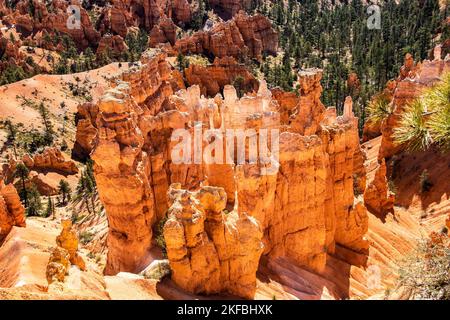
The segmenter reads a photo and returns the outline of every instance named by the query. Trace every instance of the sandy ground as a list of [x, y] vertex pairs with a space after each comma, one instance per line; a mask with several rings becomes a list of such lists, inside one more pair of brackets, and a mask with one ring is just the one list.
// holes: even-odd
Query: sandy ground
[[22, 123], [26, 126], [34, 126], [41, 121], [38, 111], [34, 108], [27, 105], [24, 101], [28, 100], [38, 104], [43, 101], [48, 107], [50, 112], [58, 119], [63, 116], [64, 110], [59, 106], [63, 102], [66, 104], [68, 113], [72, 113], [76, 112], [78, 104], [87, 101], [82, 98], [74, 96], [66, 83], [76, 83], [75, 79], [78, 77], [81, 83], [86, 82], [86, 87], [93, 86], [89, 91], [93, 101], [97, 100], [108, 86], [108, 79], [117, 75], [128, 67], [125, 62], [120, 69], [118, 63], [114, 63], [104, 67], [86, 72], [67, 75], [40, 75], [11, 84], [0, 86], [0, 120], [9, 118], [16, 123]]

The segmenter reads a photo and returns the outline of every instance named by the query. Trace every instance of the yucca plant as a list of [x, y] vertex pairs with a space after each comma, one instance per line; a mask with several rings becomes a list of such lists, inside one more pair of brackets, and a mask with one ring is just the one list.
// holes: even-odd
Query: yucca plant
[[426, 98], [430, 109], [436, 111], [430, 118], [428, 125], [430, 129], [430, 132], [436, 144], [444, 151], [450, 151], [450, 73], [448, 73], [443, 77], [443, 81], [432, 90], [429, 93]]
[[429, 122], [430, 131], [436, 144], [443, 151], [450, 151], [450, 102], [447, 107], [440, 111], [432, 115]]
[[368, 120], [376, 124], [379, 124], [385, 119], [392, 113], [392, 109], [390, 103], [390, 102], [385, 95], [381, 94], [381, 95], [376, 96], [370, 103], [367, 108], [368, 116]]
[[399, 127], [395, 128], [393, 136], [397, 143], [403, 144], [411, 151], [425, 150], [434, 144], [444, 151], [450, 150], [450, 73], [446, 73], [439, 84], [424, 92], [422, 96], [408, 105], [402, 115], [400, 122]]
[[425, 150], [429, 148], [433, 142], [431, 135], [427, 126], [425, 114], [425, 106], [422, 100], [419, 99], [414, 101], [406, 107], [401, 117], [400, 122], [398, 127], [394, 129], [393, 137], [398, 144], [404, 145], [411, 151]]
[[438, 84], [430, 89], [424, 92], [422, 99], [426, 107], [428, 112], [438, 111], [438, 112], [449, 107], [450, 101], [450, 73], [446, 73], [442, 78], [442, 81]]

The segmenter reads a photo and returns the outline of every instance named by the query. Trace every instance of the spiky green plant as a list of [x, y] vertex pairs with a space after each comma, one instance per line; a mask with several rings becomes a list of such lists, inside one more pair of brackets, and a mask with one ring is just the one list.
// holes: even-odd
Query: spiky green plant
[[430, 131], [436, 144], [444, 151], [450, 151], [450, 102], [447, 107], [436, 113], [431, 116], [429, 123]]
[[385, 95], [380, 95], [376, 97], [370, 102], [370, 103], [367, 108], [368, 118], [368, 120], [374, 123], [379, 124], [385, 119], [392, 113], [392, 109], [389, 101]]
[[422, 100], [417, 99], [406, 107], [403, 113], [398, 127], [394, 129], [393, 137], [398, 144], [404, 145], [411, 151], [425, 150], [429, 148], [433, 142], [433, 140], [431, 136], [424, 116], [425, 112], [425, 106]]
[[426, 107], [428, 112], [438, 111], [438, 112], [444, 109], [449, 108], [450, 102], [450, 72], [443, 75], [441, 82], [424, 92], [422, 99]]
[[401, 118], [399, 127], [395, 128], [393, 136], [397, 143], [406, 145], [407, 149], [411, 151], [426, 150], [433, 144], [445, 151], [450, 150], [450, 73], [446, 73], [442, 78], [441, 82], [424, 92], [422, 96], [411, 103], [407, 106]]
[[443, 77], [443, 81], [440, 83], [426, 95], [426, 101], [430, 109], [435, 112], [430, 118], [428, 124], [432, 136], [436, 144], [444, 151], [450, 151], [450, 73], [448, 73]]

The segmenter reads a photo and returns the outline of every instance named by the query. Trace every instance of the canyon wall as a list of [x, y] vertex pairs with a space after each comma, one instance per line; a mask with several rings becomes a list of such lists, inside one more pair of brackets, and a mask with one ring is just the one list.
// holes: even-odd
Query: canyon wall
[[223, 91], [225, 85], [234, 83], [238, 88], [237, 89], [241, 94], [248, 92], [257, 91], [258, 87], [258, 82], [252, 74], [244, 65], [240, 64], [232, 57], [226, 57], [222, 58], [216, 58], [211, 65], [204, 66], [192, 64], [184, 70], [187, 82], [189, 86], [195, 85], [199, 85], [201, 90], [201, 94], [210, 96], [214, 96]]
[[247, 9], [251, 7], [251, 0], [208, 0], [210, 7], [220, 16], [224, 19], [229, 19], [239, 12], [239, 11]]
[[263, 250], [262, 237], [262, 231], [257, 220], [244, 214], [230, 213], [223, 213], [227, 203], [226, 191], [222, 188], [204, 186], [194, 193], [181, 189], [181, 184], [173, 184], [168, 193], [169, 201], [168, 219], [164, 226], [164, 236], [166, 240], [167, 251], [172, 271], [172, 279], [182, 288], [189, 292], [207, 294], [214, 294], [227, 293], [251, 299], [254, 295], [256, 287], [256, 273], [260, 256]]
[[11, 230], [15, 226], [21, 227], [25, 227], [26, 224], [25, 219], [25, 209], [21, 203], [20, 198], [15, 187], [11, 184], [5, 185], [0, 174], [0, 245]]
[[243, 59], [244, 55], [261, 61], [263, 53], [276, 54], [278, 47], [278, 37], [277, 33], [273, 28], [270, 20], [262, 15], [258, 14], [250, 16], [241, 11], [230, 20], [222, 23], [216, 23], [209, 31], [198, 31], [191, 36], [183, 38], [177, 41], [174, 46], [175, 50], [184, 54], [203, 54], [221, 58], [226, 56], [230, 56]]
[[[84, 105], [84, 119], [91, 124], [78, 126], [78, 130], [97, 128], [94, 141], [82, 143], [93, 147], [92, 156], [100, 198], [107, 212], [109, 224], [107, 274], [114, 274], [123, 271], [138, 272], [147, 266], [152, 242], [152, 226], [161, 219], [169, 218], [163, 231], [175, 283], [193, 293], [226, 293], [251, 298], [254, 289], [258, 257], [262, 254], [273, 258], [284, 257], [309, 270], [319, 273], [324, 272], [328, 254], [334, 254], [337, 245], [364, 254], [368, 248], [364, 237], [369, 223], [363, 203], [355, 198], [354, 183], [365, 186], [365, 173], [362, 164], [364, 157], [359, 145], [357, 121], [353, 114], [351, 100], [347, 100], [343, 116], [337, 116], [334, 108], [325, 109], [318, 98], [321, 94], [321, 70], [313, 69], [299, 73], [303, 99], [292, 99], [290, 117], [282, 116], [282, 108], [263, 81], [257, 91], [239, 98], [234, 87], [225, 85], [222, 93], [206, 99], [197, 85], [173, 93], [171, 73], [163, 51], [153, 48], [144, 54], [139, 64], [116, 79], [97, 105]], [[238, 155], [228, 149], [227, 143], [212, 143], [211, 137], [199, 142], [203, 152], [198, 160], [184, 148], [189, 144], [192, 150], [196, 149], [195, 134], [213, 133], [225, 136], [228, 129], [250, 130], [245, 143], [244, 162], [238, 162]], [[259, 142], [260, 153], [267, 147], [265, 157], [251, 161], [250, 141], [269, 129], [279, 133], [278, 146], [274, 137], [266, 146]], [[96, 114], [95, 125], [87, 119]], [[185, 132], [194, 138], [184, 141]], [[80, 132], [76, 135], [85, 138], [89, 136]], [[218, 205], [211, 209], [212, 201]]]

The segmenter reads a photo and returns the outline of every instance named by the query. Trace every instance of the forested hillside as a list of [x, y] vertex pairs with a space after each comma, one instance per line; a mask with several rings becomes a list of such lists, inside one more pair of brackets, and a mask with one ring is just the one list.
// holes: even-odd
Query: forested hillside
[[[325, 105], [335, 105], [341, 113], [346, 95], [351, 95], [356, 103], [355, 108], [363, 123], [366, 116], [365, 107], [372, 96], [383, 88], [386, 82], [397, 75], [406, 53], [411, 53], [417, 61], [427, 58], [429, 51], [438, 40], [434, 36], [441, 32], [445, 33], [444, 38], [449, 36], [449, 28], [442, 23], [448, 14], [448, 8], [441, 11], [439, 0], [399, 0], [379, 1], [381, 29], [368, 29], [367, 24], [369, 16], [366, 1], [360, 0], [345, 1], [345, 5], [332, 4], [333, 1], [303, 0], [305, 1], [277, 0], [272, 2], [254, 0], [249, 11], [262, 13], [270, 18], [279, 30], [281, 46], [284, 52], [281, 60], [270, 64], [268, 59], [261, 67], [271, 86], [279, 86], [290, 91], [296, 78], [295, 71], [301, 68], [315, 67], [324, 68], [323, 86], [324, 90], [322, 99]], [[350, 73], [355, 73], [359, 80], [351, 79], [347, 83]]]

